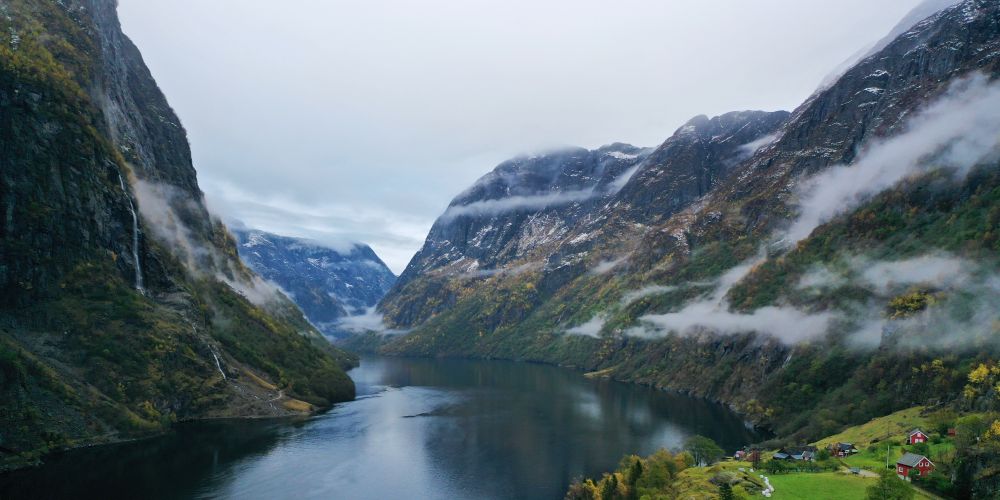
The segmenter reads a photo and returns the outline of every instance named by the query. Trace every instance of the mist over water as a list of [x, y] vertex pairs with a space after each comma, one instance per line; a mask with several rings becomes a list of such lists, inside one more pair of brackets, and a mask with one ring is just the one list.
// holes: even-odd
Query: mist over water
[[131, 498], [346, 498], [369, 499], [402, 498], [561, 498], [573, 478], [611, 471], [624, 454], [649, 454], [661, 447], [679, 448], [687, 437], [698, 433], [713, 438], [730, 453], [738, 447], [761, 438], [738, 417], [719, 405], [634, 385], [584, 378], [580, 373], [549, 366], [497, 361], [421, 360], [370, 357], [350, 373], [358, 387], [358, 400], [337, 406], [325, 415], [306, 420], [226, 421], [185, 424], [166, 437], [121, 445], [74, 451], [53, 459], [44, 467], [0, 477], [0, 498], [68, 497], [83, 491], [116, 492]]

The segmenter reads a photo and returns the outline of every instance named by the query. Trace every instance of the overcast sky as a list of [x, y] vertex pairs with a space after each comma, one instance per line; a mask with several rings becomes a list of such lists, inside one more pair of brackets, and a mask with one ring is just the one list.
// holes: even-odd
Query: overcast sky
[[350, 240], [369, 243], [395, 272], [400, 273], [450, 199], [507, 157], [567, 145], [596, 147], [619, 140], [641, 146], [656, 146], [692, 116], [748, 109], [791, 109], [803, 101], [836, 66], [887, 33], [920, 0], [675, 0], [671, 1], [511, 0], [283, 0], [119, 0], [123, 29], [139, 46], [151, 71], [188, 130], [200, 183], [214, 212], [261, 229], [341, 246]]

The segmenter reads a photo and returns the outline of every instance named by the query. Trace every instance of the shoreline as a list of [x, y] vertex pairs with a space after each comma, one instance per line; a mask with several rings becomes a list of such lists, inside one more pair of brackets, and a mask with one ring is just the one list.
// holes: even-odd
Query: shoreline
[[[121, 445], [160, 438], [176, 431], [178, 427], [205, 422], [222, 422], [226, 421], [241, 422], [275, 420], [307, 420], [324, 414], [333, 409], [336, 405], [354, 401], [354, 400], [354, 399], [334, 403], [327, 407], [317, 408], [308, 413], [302, 414], [275, 415], [259, 414], [240, 416], [210, 416], [182, 420], [172, 423], [167, 429], [147, 435], [118, 438], [105, 435], [76, 444], [49, 451], [30, 461], [20, 461], [0, 462], [0, 478], [7, 475], [17, 472], [45, 466], [48, 458], [58, 455], [91, 448]], [[30, 449], [27, 453], [31, 453]]]

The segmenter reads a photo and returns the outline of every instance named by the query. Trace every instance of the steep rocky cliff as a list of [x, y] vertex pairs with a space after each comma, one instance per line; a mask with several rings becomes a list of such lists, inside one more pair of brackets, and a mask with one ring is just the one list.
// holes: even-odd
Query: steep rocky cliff
[[0, 462], [5, 464], [30, 462], [49, 449], [141, 435], [161, 430], [175, 421], [211, 417], [293, 414], [353, 397], [353, 385], [342, 370], [354, 359], [330, 346], [289, 301], [269, 288], [238, 261], [236, 246], [219, 222], [210, 218], [198, 186], [184, 129], [158, 89], [135, 46], [121, 33], [114, 0], [11, 0], [0, 3], [0, 321]]
[[365, 314], [381, 300], [396, 281], [396, 277], [368, 245], [351, 244], [345, 249], [335, 249], [313, 241], [288, 237], [237, 227], [233, 232], [238, 240], [240, 255], [249, 267], [264, 278], [280, 286], [283, 292], [301, 308], [306, 317], [325, 335], [339, 337], [349, 334], [340, 324], [344, 318]]
[[[503, 178], [503, 166], [453, 202], [399, 282], [380, 306], [389, 327], [412, 332], [383, 338], [382, 352], [444, 356], [504, 357], [567, 364], [609, 376], [721, 399], [782, 434], [802, 438], [831, 434], [843, 425], [909, 405], [957, 397], [969, 360], [997, 353], [997, 309], [972, 298], [977, 292], [911, 271], [937, 257], [986, 277], [996, 272], [1000, 247], [1000, 170], [996, 154], [996, 79], [1000, 74], [1000, 2], [965, 0], [902, 30], [790, 113], [743, 112], [691, 120], [653, 152], [637, 157], [617, 188], [580, 200], [480, 189]], [[903, 275], [877, 284], [871, 276], [890, 267]], [[485, 237], [528, 220], [504, 239]], [[958, 317], [980, 310], [984, 321]], [[996, 290], [984, 284], [985, 296], [995, 297]], [[934, 316], [947, 309], [952, 322]], [[936, 340], [943, 330], [950, 343]], [[572, 219], [557, 216], [569, 209]]]

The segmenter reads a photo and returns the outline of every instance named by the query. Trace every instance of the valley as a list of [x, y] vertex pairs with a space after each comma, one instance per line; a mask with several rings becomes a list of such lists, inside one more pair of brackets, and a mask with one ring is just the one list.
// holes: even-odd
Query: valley
[[[557, 498], [597, 500], [755, 498], [995, 498], [1000, 495], [1000, 6], [998, 0], [926, 0], [878, 42], [854, 55], [790, 110], [741, 110], [692, 117], [651, 147], [612, 142], [542, 148], [484, 167], [503, 148], [472, 137], [497, 124], [464, 123], [437, 160], [487, 172], [462, 190], [425, 225], [418, 214], [433, 206], [421, 190], [453, 185], [455, 179], [435, 179], [413, 142], [354, 137], [374, 127], [403, 127], [414, 115], [430, 130], [455, 124], [442, 109], [427, 116], [380, 101], [348, 127], [318, 111], [283, 114], [313, 84], [345, 114], [366, 106], [340, 97], [384, 90], [400, 81], [366, 74], [395, 66], [381, 58], [357, 71], [289, 82], [280, 73], [241, 83], [289, 88], [234, 116], [222, 129], [194, 120], [191, 138], [120, 21], [118, 0], [0, 1], [0, 498], [75, 497], [86, 490], [146, 498]], [[338, 186], [387, 167], [381, 150], [405, 151], [415, 149], [392, 171], [409, 181], [404, 190], [390, 175], [364, 186], [377, 206]], [[336, 66], [298, 57], [319, 42], [297, 32], [274, 45], [291, 48], [273, 67], [327, 71]], [[205, 137], [227, 140], [275, 108], [285, 120], [220, 156]], [[257, 173], [249, 166], [271, 141], [280, 145], [280, 164]], [[342, 177], [326, 185], [306, 174], [318, 163]], [[332, 150], [357, 146], [370, 148], [347, 160]], [[344, 90], [361, 73], [373, 81]]]

